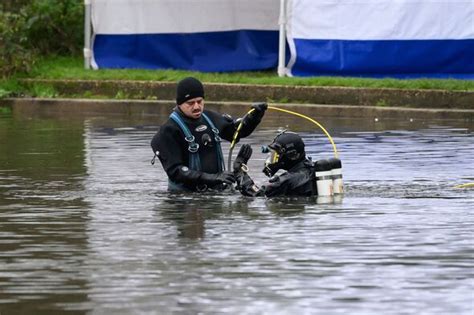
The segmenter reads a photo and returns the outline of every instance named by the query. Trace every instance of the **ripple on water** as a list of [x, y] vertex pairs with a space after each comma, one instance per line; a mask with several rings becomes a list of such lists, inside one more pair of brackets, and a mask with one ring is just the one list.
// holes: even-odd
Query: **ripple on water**
[[[316, 198], [248, 198], [230, 193], [172, 194], [166, 192], [167, 178], [159, 165], [150, 166], [152, 154], [148, 144], [156, 128], [136, 127], [136, 123], [111, 121], [94, 128], [94, 120], [79, 126], [63, 127], [43, 129], [40, 145], [26, 152], [24, 146], [11, 146], [11, 159], [0, 158], [0, 287], [0, 311], [13, 312], [20, 305], [25, 312], [41, 309], [47, 311], [67, 310], [100, 313], [217, 313], [284, 314], [317, 312], [325, 314], [397, 314], [404, 313], [451, 314], [472, 314], [472, 277], [473, 189], [453, 189], [456, 184], [472, 181], [474, 172], [472, 136], [467, 128], [432, 126], [412, 130], [334, 131], [334, 137], [343, 163], [346, 194], [341, 198], [324, 200]], [[275, 133], [273, 129], [262, 129], [241, 142], [253, 144], [255, 154], [249, 163], [251, 175], [257, 183], [264, 183], [267, 178], [260, 172], [265, 156], [257, 148], [270, 141]], [[302, 130], [307, 150], [314, 159], [332, 157], [332, 148], [321, 134]], [[46, 135], [49, 131], [51, 138], [59, 129], [64, 136], [49, 144]], [[73, 144], [72, 154], [65, 155], [55, 148]], [[24, 136], [21, 130], [10, 138], [20, 141]]]

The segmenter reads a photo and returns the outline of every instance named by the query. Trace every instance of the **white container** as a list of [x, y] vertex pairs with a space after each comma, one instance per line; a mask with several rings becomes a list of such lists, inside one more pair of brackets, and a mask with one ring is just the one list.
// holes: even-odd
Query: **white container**
[[336, 194], [343, 194], [344, 192], [343, 184], [342, 167], [342, 161], [336, 158], [332, 158], [328, 160], [328, 161], [331, 167], [331, 175], [333, 183], [333, 193]]
[[318, 160], [315, 164], [315, 175], [316, 179], [317, 189], [318, 196], [333, 196], [333, 186], [332, 171], [329, 162], [326, 160]]
[[334, 196], [320, 196], [318, 195], [316, 199], [316, 204], [321, 204], [319, 205], [326, 204], [334, 204]]
[[343, 196], [345, 195], [341, 194], [334, 194], [336, 195], [332, 196], [333, 200], [333, 204], [341, 204], [343, 200]]

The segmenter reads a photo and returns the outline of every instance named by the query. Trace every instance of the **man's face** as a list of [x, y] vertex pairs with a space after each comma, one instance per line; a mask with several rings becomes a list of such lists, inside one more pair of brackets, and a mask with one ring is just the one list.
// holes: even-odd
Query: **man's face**
[[188, 117], [191, 118], [196, 119], [200, 117], [203, 111], [204, 107], [204, 100], [202, 97], [198, 97], [189, 100], [179, 105], [179, 107], [184, 114]]

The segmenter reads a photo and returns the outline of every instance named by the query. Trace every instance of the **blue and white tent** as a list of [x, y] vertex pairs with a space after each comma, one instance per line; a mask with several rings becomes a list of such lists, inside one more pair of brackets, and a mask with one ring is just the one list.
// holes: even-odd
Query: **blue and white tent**
[[92, 5], [92, 19], [94, 31], [93, 52], [93, 68], [114, 68], [181, 69], [211, 72], [268, 69], [276, 66], [278, 57], [278, 11], [273, 8], [274, 0], [140, 0], [93, 0]]
[[182, 69], [209, 72], [220, 72], [271, 69], [278, 67], [279, 73], [294, 76], [311, 76], [330, 75], [384, 77], [433, 77], [474, 78], [474, 0], [223, 0], [86, 0], [92, 3], [92, 22], [94, 31], [92, 53], [92, 64], [94, 68], [121, 68]]
[[321, 1], [309, 0], [289, 0], [287, 8], [287, 37], [291, 52], [291, 59], [288, 65], [288, 74], [298, 76], [326, 75], [412, 77], [445, 77], [474, 78], [474, 0], [325, 0]]

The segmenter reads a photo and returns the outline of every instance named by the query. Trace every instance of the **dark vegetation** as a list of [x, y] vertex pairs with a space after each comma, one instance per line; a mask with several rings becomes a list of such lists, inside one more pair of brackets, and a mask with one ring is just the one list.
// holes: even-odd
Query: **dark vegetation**
[[4, 79], [10, 77], [16, 73], [27, 72], [31, 71], [37, 60], [43, 56], [58, 55], [79, 56], [83, 45], [83, 2], [75, 0], [2, 0], [0, 7], [0, 77]]

